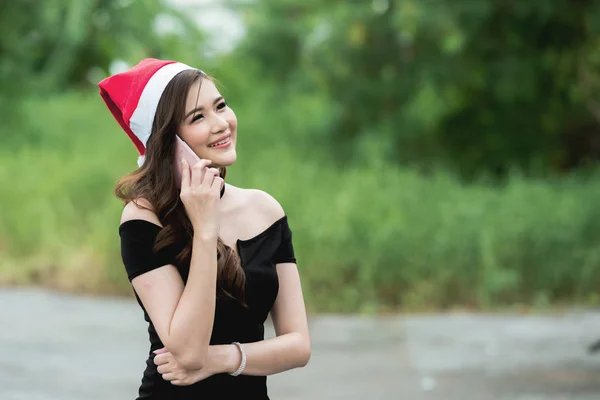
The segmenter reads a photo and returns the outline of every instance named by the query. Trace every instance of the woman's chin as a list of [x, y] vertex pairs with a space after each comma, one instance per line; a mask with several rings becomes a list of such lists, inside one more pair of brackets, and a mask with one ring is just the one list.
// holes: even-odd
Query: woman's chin
[[213, 165], [219, 167], [227, 167], [233, 165], [237, 158], [236, 150], [232, 149], [225, 152], [223, 152], [220, 154], [216, 152], [212, 152], [212, 154], [207, 155], [207, 158], [211, 160]]

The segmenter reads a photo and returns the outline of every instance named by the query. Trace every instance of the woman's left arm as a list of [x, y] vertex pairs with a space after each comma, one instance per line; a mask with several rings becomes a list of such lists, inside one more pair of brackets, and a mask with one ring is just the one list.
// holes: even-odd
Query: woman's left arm
[[[311, 350], [307, 318], [301, 284], [292, 242], [292, 234], [286, 220], [282, 231], [281, 242], [273, 257], [276, 267], [279, 283], [278, 295], [271, 310], [271, 316], [277, 337], [256, 342], [241, 344], [246, 354], [246, 365], [242, 375], [251, 375], [266, 376], [307, 365], [311, 355]], [[276, 221], [284, 217], [285, 213], [282, 207], [273, 197], [262, 191], [255, 191], [257, 210], [257, 214], [265, 214], [267, 220]], [[230, 353], [232, 362], [227, 365], [227, 372], [234, 373], [240, 365], [241, 357], [239, 349], [235, 345], [231, 345], [227, 348]]]
[[[295, 263], [284, 263], [276, 265], [279, 281], [279, 292], [271, 311], [271, 315], [277, 337], [251, 343], [243, 343], [242, 345], [246, 353], [246, 366], [241, 375], [257, 375], [261, 376], [270, 375], [307, 365], [311, 355], [311, 350], [307, 318], [298, 269]], [[238, 348], [234, 345], [227, 345], [229, 353], [227, 371], [231, 373], [237, 370], [241, 361], [241, 355]]]

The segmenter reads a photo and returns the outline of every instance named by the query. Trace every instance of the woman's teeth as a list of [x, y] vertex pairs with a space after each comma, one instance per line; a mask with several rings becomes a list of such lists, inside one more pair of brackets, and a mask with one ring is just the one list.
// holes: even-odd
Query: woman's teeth
[[229, 138], [228, 138], [226, 139], [225, 139], [219, 142], [210, 145], [207, 147], [214, 147], [225, 144], [229, 142]]

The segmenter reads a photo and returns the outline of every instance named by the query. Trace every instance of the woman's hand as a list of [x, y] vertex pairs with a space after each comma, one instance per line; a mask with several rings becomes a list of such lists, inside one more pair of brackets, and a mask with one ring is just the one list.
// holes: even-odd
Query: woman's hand
[[188, 386], [214, 375], [216, 372], [212, 370], [210, 363], [207, 361], [205, 367], [200, 370], [187, 370], [179, 365], [171, 353], [164, 348], [155, 351], [156, 355], [153, 362], [157, 365], [157, 370], [162, 376], [164, 380], [171, 382], [171, 384], [178, 386]]
[[157, 370], [165, 380], [170, 381], [173, 385], [182, 386], [190, 385], [205, 379], [213, 375], [220, 373], [229, 373], [234, 371], [239, 363], [239, 357], [236, 352], [237, 348], [225, 345], [214, 345], [208, 347], [206, 359], [203, 369], [197, 370], [187, 370], [181, 367], [166, 348], [163, 348], [155, 351], [156, 355], [153, 362], [158, 366]]
[[202, 159], [191, 168], [186, 160], [182, 160], [182, 180], [180, 197], [192, 224], [195, 232], [200, 232], [208, 238], [217, 238], [219, 231], [219, 213], [218, 206], [223, 179], [219, 176], [219, 172], [217, 168], [209, 168], [211, 161]]

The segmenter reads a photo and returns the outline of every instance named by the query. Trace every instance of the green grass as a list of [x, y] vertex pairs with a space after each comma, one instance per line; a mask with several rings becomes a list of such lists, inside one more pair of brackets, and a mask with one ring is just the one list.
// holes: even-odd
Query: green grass
[[[413, 171], [364, 165], [333, 168], [321, 151], [314, 154], [302, 138], [313, 140], [326, 123], [326, 108], [317, 99], [299, 98], [280, 113], [264, 112], [268, 94], [252, 103], [235, 105], [240, 123], [239, 162], [228, 171], [228, 180], [235, 185], [260, 188], [275, 196], [289, 215], [307, 302], [310, 310], [333, 312], [375, 312], [460, 307], [492, 308], [521, 304], [539, 306], [567, 303], [597, 304], [600, 285], [600, 182], [573, 178], [557, 182], [531, 181], [516, 177], [503, 186], [463, 185], [444, 172], [425, 178]], [[74, 93], [48, 99], [31, 99], [27, 105], [29, 126], [1, 132], [0, 172], [0, 284], [38, 284], [61, 289], [99, 293], [132, 294], [120, 258], [117, 228], [122, 204], [112, 195], [115, 180], [134, 168], [137, 156], [133, 146], [110, 116], [97, 95]]]

